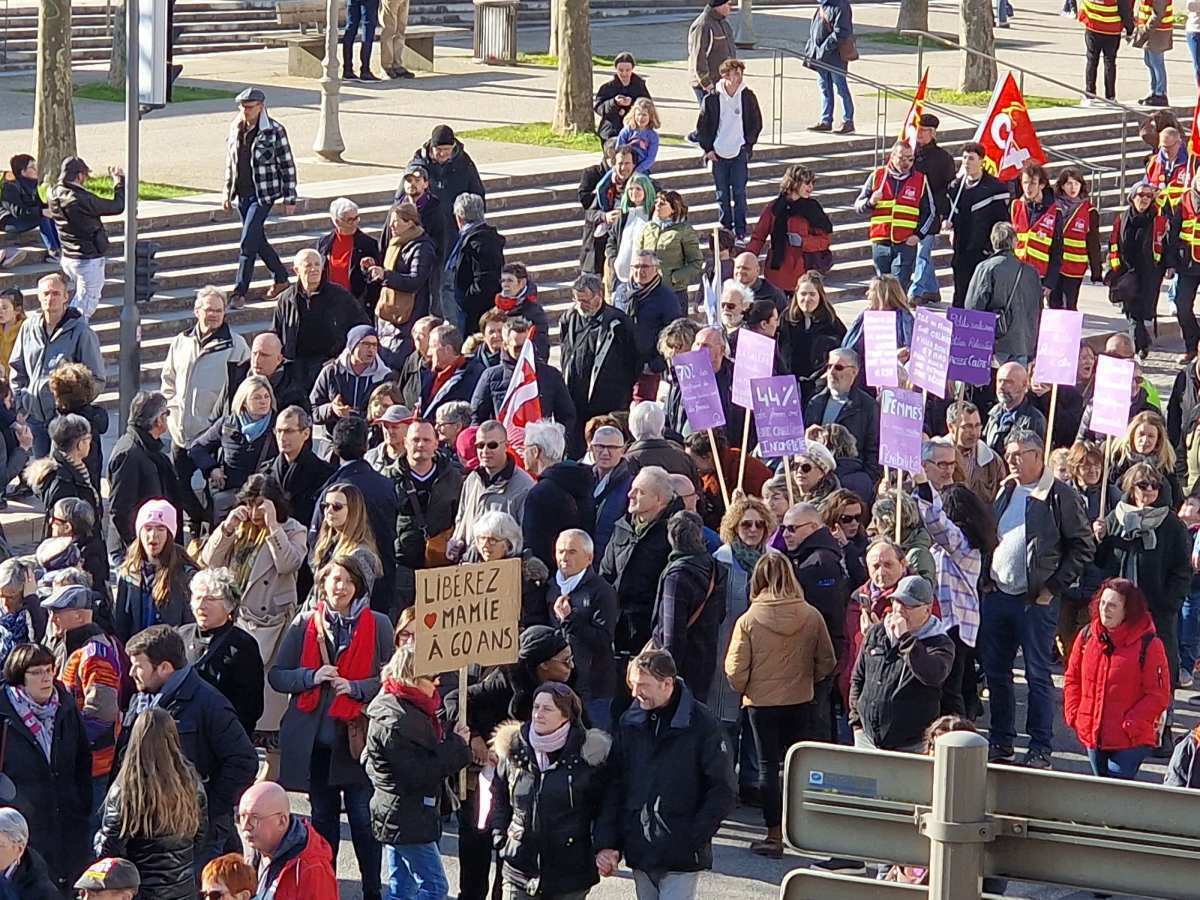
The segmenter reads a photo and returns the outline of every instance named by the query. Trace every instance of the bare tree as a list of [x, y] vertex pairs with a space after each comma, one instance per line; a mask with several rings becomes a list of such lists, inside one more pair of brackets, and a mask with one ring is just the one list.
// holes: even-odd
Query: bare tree
[[929, 23], [928, 0], [901, 0], [897, 23], [897, 31], [912, 30], [929, 31]]
[[[961, 0], [959, 39], [960, 45], [994, 56], [994, 42], [992, 4], [991, 0]], [[965, 92], [992, 90], [997, 78], [997, 68], [994, 60], [963, 52], [961, 66], [960, 89]]]
[[34, 151], [42, 171], [56, 178], [63, 159], [76, 154], [76, 144], [71, 61], [71, 0], [40, 0], [38, 23], [38, 53], [36, 65], [36, 82], [34, 124], [36, 146]]
[[126, 6], [123, 1], [113, 13], [113, 23], [112, 44], [107, 81], [110, 86], [115, 89], [124, 89], [126, 82], [126, 71], [127, 13]]
[[592, 94], [593, 87], [589, 0], [553, 0], [559, 5], [558, 26], [559, 45], [558, 78], [553, 129], [556, 134], [567, 135], [588, 133], [594, 129]]

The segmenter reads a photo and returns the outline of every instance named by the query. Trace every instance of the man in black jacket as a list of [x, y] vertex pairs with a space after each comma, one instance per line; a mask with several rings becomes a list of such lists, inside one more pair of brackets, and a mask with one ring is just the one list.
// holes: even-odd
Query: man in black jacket
[[1037, 406], [1030, 388], [1028, 372], [1024, 366], [1017, 362], [1007, 362], [996, 371], [996, 387], [997, 401], [989, 411], [983, 438], [995, 453], [1003, 455], [1011, 433], [1023, 430], [1032, 431], [1044, 440], [1046, 432], [1046, 418]]
[[614, 59], [614, 77], [596, 90], [594, 109], [599, 118], [597, 133], [602, 141], [616, 137], [624, 126], [624, 119], [630, 110], [634, 101], [651, 96], [643, 78], [634, 72], [636, 63], [632, 53], [621, 52]]
[[643, 367], [634, 324], [626, 314], [605, 302], [600, 278], [592, 274], [581, 274], [572, 286], [574, 306], [560, 318], [560, 356], [562, 373], [577, 414], [576, 425], [569, 437], [572, 455], [583, 452], [583, 424], [593, 417], [628, 409], [634, 384]]
[[805, 408], [804, 421], [811, 425], [840, 424], [854, 436], [865, 469], [874, 481], [878, 481], [882, 473], [878, 460], [879, 436], [879, 412], [877, 400], [856, 386], [859, 370], [858, 356], [852, 349], [839, 348], [830, 352], [825, 388], [814, 395]]
[[284, 359], [282, 342], [274, 332], [267, 331], [257, 335], [252, 342], [248, 362], [231, 365], [225, 407], [227, 411], [237, 390], [248, 375], [257, 375], [267, 378], [273, 390], [276, 411], [293, 405], [309, 408], [308, 389], [301, 385], [296, 374], [296, 363]]
[[762, 128], [762, 115], [755, 95], [744, 83], [745, 62], [730, 57], [720, 65], [721, 81], [703, 99], [696, 129], [697, 140], [713, 167], [713, 178], [722, 226], [733, 231], [740, 242], [745, 243], [749, 237], [746, 219], [748, 164]]
[[585, 465], [564, 458], [565, 434], [561, 424], [544, 420], [526, 425], [523, 450], [524, 467], [536, 480], [526, 497], [521, 522], [525, 547], [552, 571], [555, 564], [555, 540], [562, 531], [573, 528], [591, 532], [595, 529], [594, 484], [591, 469]]
[[981, 143], [969, 142], [962, 147], [963, 174], [948, 187], [949, 208], [946, 216], [951, 232], [953, 253], [952, 262], [954, 281], [953, 307], [963, 307], [970, 282], [978, 265], [992, 253], [991, 230], [996, 223], [1009, 221], [1011, 195], [1007, 186], [984, 169], [983, 161], [986, 157], [986, 150]]
[[[921, 115], [917, 130], [913, 169], [923, 174], [931, 191], [939, 219], [945, 220], [950, 208], [950, 198], [947, 193], [949, 185], [955, 179], [956, 167], [953, 157], [936, 142], [936, 132], [941, 120], [935, 115], [926, 113]], [[919, 244], [909, 295], [915, 303], [940, 301], [940, 296], [936, 273], [931, 257], [936, 236], [935, 232], [924, 236]]]
[[423, 165], [410, 163], [403, 176], [401, 186], [397, 189], [394, 199], [395, 203], [410, 203], [418, 209], [421, 215], [421, 223], [427, 235], [432, 239], [436, 251], [439, 274], [447, 249], [447, 221], [450, 211], [439, 196], [431, 192], [429, 173]]
[[312, 422], [308, 412], [299, 405], [282, 408], [276, 419], [274, 430], [279, 453], [262, 470], [275, 478], [282, 488], [291, 506], [293, 518], [307, 528], [312, 522], [318, 496], [336, 468], [334, 464], [318, 457], [313, 450], [311, 442]]
[[422, 376], [422, 387], [418, 409], [420, 417], [431, 424], [435, 422], [437, 410], [446, 403], [471, 400], [484, 369], [482, 362], [474, 355], [467, 357], [462, 355], [462, 335], [454, 324], [444, 323], [433, 328], [429, 333], [426, 352], [429, 363], [428, 369]]
[[63, 273], [76, 285], [72, 305], [88, 320], [99, 305], [105, 280], [105, 265], [109, 242], [101, 218], [123, 214], [125, 183], [123, 170], [119, 167], [109, 167], [109, 173], [114, 183], [114, 196], [112, 200], [102, 198], [83, 187], [92, 171], [80, 157], [68, 157], [62, 162], [60, 182], [50, 190], [49, 208], [59, 232], [61, 243], [61, 266]]
[[[37, 229], [50, 260], [57, 260], [61, 254], [61, 241], [47, 204], [38, 194], [39, 172], [36, 160], [31, 155], [20, 153], [11, 158], [9, 172], [4, 173], [0, 191], [0, 227], [5, 235], [18, 235]], [[0, 255], [0, 267], [7, 268], [20, 264], [27, 257], [27, 250], [15, 249], [13, 254]]]
[[130, 674], [138, 692], [131, 700], [126, 717], [121, 750], [127, 741], [130, 727], [142, 711], [155, 706], [169, 712], [178, 725], [183, 753], [194, 766], [205, 784], [209, 824], [205, 845], [197, 848], [196, 861], [199, 866], [223, 852], [232, 833], [234, 812], [240, 795], [252, 782], [258, 769], [257, 755], [231, 704], [218, 690], [203, 680], [187, 662], [183, 638], [169, 625], [154, 625], [133, 636], [126, 647], [130, 662]]
[[[504, 345], [501, 364], [487, 369], [480, 377], [471, 400], [473, 420], [477, 424], [496, 418], [502, 406], [524, 343], [529, 338], [530, 322], [520, 317], [506, 319], [503, 328]], [[575, 406], [558, 369], [539, 360], [536, 364], [536, 374], [540, 399], [542, 417], [562, 424], [569, 434], [574, 434], [577, 417]]]
[[[475, 164], [450, 127], [442, 123], [433, 129], [431, 139], [418, 149], [409, 165], [424, 168], [428, 178], [428, 186], [447, 209], [454, 209], [459, 195], [471, 193], [484, 199], [486, 191]], [[459, 227], [456, 222], [447, 220], [443, 246], [452, 246], [458, 239]]]
[[932, 614], [933, 590], [924, 577], [909, 575], [900, 580], [891, 596], [891, 610], [867, 632], [851, 678], [849, 698], [849, 719], [856, 747], [918, 753], [924, 752], [924, 732], [940, 714], [942, 687], [953, 666], [955, 647], [942, 622]]
[[486, 223], [483, 197], [478, 194], [461, 194], [453, 204], [456, 240], [450, 244], [443, 270], [441, 297], [442, 315], [445, 320], [458, 326], [462, 334], [473, 334], [479, 327], [480, 317], [492, 307], [496, 296], [500, 291], [500, 273], [505, 263], [504, 250], [506, 239], [492, 226]]
[[619, 720], [608, 762], [611, 783], [603, 798], [600, 815], [595, 827], [596, 860], [601, 876], [614, 875], [622, 855], [633, 870], [638, 897], [695, 898], [700, 871], [712, 868], [712, 838], [735, 805], [736, 789], [732, 755], [724, 727], [678, 676], [670, 653], [654, 648], [640, 653], [629, 665], [628, 676], [636, 703]]

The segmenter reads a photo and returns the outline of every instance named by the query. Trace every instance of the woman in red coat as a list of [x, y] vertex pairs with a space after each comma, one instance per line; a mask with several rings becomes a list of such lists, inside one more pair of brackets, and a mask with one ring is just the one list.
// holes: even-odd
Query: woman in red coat
[[795, 291], [798, 279], [808, 269], [804, 250], [828, 249], [828, 236], [833, 230], [832, 223], [819, 201], [812, 196], [816, 177], [810, 168], [794, 164], [786, 170], [782, 178], [779, 196], [764, 208], [746, 250], [757, 255], [767, 248], [767, 262], [764, 273], [765, 280], [790, 295]]
[[1162, 641], [1157, 637], [1144, 594], [1131, 580], [1111, 577], [1103, 582], [1091, 602], [1090, 622], [1076, 637], [1065, 674], [1064, 711], [1066, 723], [1074, 730], [1086, 749], [1094, 775], [1133, 780], [1143, 760], [1158, 742], [1158, 723], [1170, 700], [1168, 665]]

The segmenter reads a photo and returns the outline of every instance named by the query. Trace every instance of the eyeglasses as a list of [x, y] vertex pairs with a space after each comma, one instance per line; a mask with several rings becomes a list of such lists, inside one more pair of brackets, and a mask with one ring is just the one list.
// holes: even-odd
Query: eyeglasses
[[278, 436], [283, 436], [291, 434], [297, 434], [304, 430], [296, 427], [276, 427], [273, 432]]
[[652, 263], [632, 263], [630, 266], [631, 269], [643, 270], [648, 269], [652, 269], [656, 268], [656, 265]]
[[280, 816], [285, 816], [289, 814], [281, 812], [263, 815], [248, 813], [238, 813], [236, 816], [236, 821], [242, 828], [251, 830], [255, 829], [264, 821]]
[[1156, 482], [1146, 481], [1138, 481], [1132, 486], [1142, 491], [1156, 491], [1160, 490], [1160, 484]]
[[940, 469], [947, 470], [953, 468], [956, 464], [955, 460], [945, 461], [938, 461], [934, 460], [930, 463]]
[[346, 509], [346, 503], [335, 501], [326, 501], [322, 503], [322, 508], [328, 511], [341, 511]]
[[227, 892], [224, 890], [208, 890], [206, 891], [201, 891], [197, 894], [200, 900], [223, 900]]
[[609, 444], [604, 444], [592, 443], [590, 446], [593, 451], [597, 453], [604, 452], [614, 452], [623, 449], [623, 445]]
[[757, 529], [765, 529], [766, 525], [765, 521], [761, 520], [742, 520], [739, 524], [738, 528]]
[[811, 522], [804, 522], [806, 523], [794, 524], [784, 524], [782, 527], [783, 532], [793, 534], [804, 528], [815, 525]]
[[484, 442], [477, 442], [475, 446], [477, 450], [497, 450], [501, 445], [501, 443], [497, 441], [488, 441]]
[[1138, 192], [1135, 196], [1136, 200], [1137, 199], [1153, 200], [1157, 194], [1142, 192]]
[[49, 520], [52, 525], [63, 525], [70, 526], [71, 523], [67, 520], [56, 516], [51, 516], [50, 520]]
[[851, 367], [846, 364], [842, 363], [836, 363], [829, 366], [830, 371], [841, 372]]

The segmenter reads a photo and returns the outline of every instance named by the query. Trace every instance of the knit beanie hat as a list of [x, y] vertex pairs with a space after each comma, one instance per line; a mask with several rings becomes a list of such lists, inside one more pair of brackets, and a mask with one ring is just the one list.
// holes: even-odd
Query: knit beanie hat
[[135, 532], [139, 533], [145, 525], [159, 525], [167, 529], [172, 538], [176, 537], [178, 526], [178, 518], [176, 509], [166, 499], [152, 499], [143, 504], [138, 511], [135, 522]]
[[532, 625], [522, 631], [519, 640], [519, 659], [533, 668], [549, 660], [568, 646], [568, 641], [562, 631], [543, 625]]

